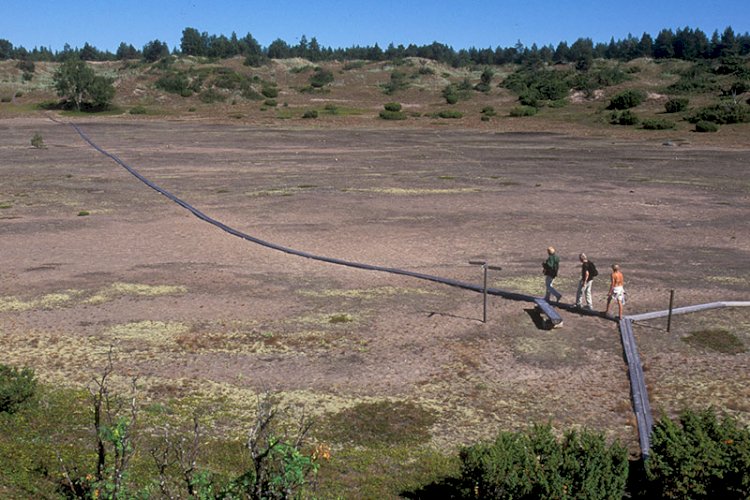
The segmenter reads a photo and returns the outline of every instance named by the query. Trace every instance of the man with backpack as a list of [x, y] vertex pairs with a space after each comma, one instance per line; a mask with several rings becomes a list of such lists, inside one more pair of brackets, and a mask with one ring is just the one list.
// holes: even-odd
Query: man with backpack
[[544, 297], [545, 301], [549, 301], [550, 296], [554, 295], [558, 304], [562, 296], [563, 295], [553, 287], [553, 282], [558, 273], [559, 267], [559, 258], [554, 247], [549, 246], [547, 250], [548, 256], [547, 260], [542, 263], [543, 269], [543, 273], [545, 276], [545, 288], [546, 292]]
[[[579, 256], [581, 263], [581, 279], [578, 286], [576, 297], [576, 303], [575, 307], [589, 310], [593, 310], [592, 296], [591, 291], [593, 280], [598, 274], [598, 271], [594, 263], [588, 260], [587, 256], [583, 252]], [[582, 303], [582, 298], [585, 298], [585, 307]]]

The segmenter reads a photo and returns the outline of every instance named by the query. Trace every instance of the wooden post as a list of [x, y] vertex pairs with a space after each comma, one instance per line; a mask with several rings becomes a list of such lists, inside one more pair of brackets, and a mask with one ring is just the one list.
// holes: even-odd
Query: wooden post
[[671, 289], [670, 292], [669, 309], [668, 314], [667, 331], [669, 334], [671, 327], [671, 323], [673, 307], [674, 299], [674, 289]]

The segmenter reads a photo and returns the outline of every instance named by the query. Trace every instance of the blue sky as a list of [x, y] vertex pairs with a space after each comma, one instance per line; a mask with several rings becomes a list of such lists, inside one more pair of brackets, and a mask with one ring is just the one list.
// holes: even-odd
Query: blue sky
[[655, 36], [663, 28], [700, 28], [710, 37], [714, 30], [721, 32], [729, 25], [738, 33], [750, 31], [750, 0], [599, 0], [518, 0], [512, 1], [446, 0], [361, 0], [357, 1], [327, 0], [288, 1], [280, 0], [151, 0], [54, 0], [23, 1], [5, 0], [0, 10], [0, 38], [30, 49], [38, 45], [61, 51], [65, 43], [78, 48], [87, 42], [102, 50], [115, 51], [122, 41], [139, 48], [157, 38], [172, 47], [179, 46], [182, 31], [186, 26], [217, 35], [235, 32], [241, 37], [250, 32], [264, 47], [279, 37], [294, 46], [303, 34], [309, 39], [315, 36], [321, 45], [335, 48], [377, 44], [386, 49], [388, 43], [425, 45], [436, 41], [458, 48], [510, 47], [521, 41], [525, 46], [556, 44], [563, 40], [571, 43], [581, 36], [600, 42], [624, 38], [630, 33], [639, 37], [645, 32]]

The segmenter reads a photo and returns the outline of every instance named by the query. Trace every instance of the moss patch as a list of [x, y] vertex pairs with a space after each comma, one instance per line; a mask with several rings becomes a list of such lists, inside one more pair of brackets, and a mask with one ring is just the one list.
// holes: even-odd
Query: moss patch
[[430, 428], [436, 421], [435, 415], [423, 407], [412, 402], [396, 401], [377, 401], [361, 403], [332, 415], [328, 419], [323, 435], [332, 441], [343, 443], [349, 443], [359, 446], [365, 446], [379, 444], [415, 444], [427, 442], [430, 438]]
[[725, 354], [737, 354], [745, 352], [746, 348], [740, 339], [730, 332], [726, 330], [718, 328], [709, 329], [693, 331], [682, 340], [693, 346], [710, 350]]

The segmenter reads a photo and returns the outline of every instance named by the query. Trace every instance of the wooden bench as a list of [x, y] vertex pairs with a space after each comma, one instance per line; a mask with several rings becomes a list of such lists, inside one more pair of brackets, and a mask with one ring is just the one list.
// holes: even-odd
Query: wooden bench
[[550, 323], [552, 328], [558, 328], [563, 326], [563, 320], [557, 310], [550, 305], [547, 301], [542, 298], [536, 298], [534, 301], [536, 305], [541, 311], [545, 315], [546, 315]]

